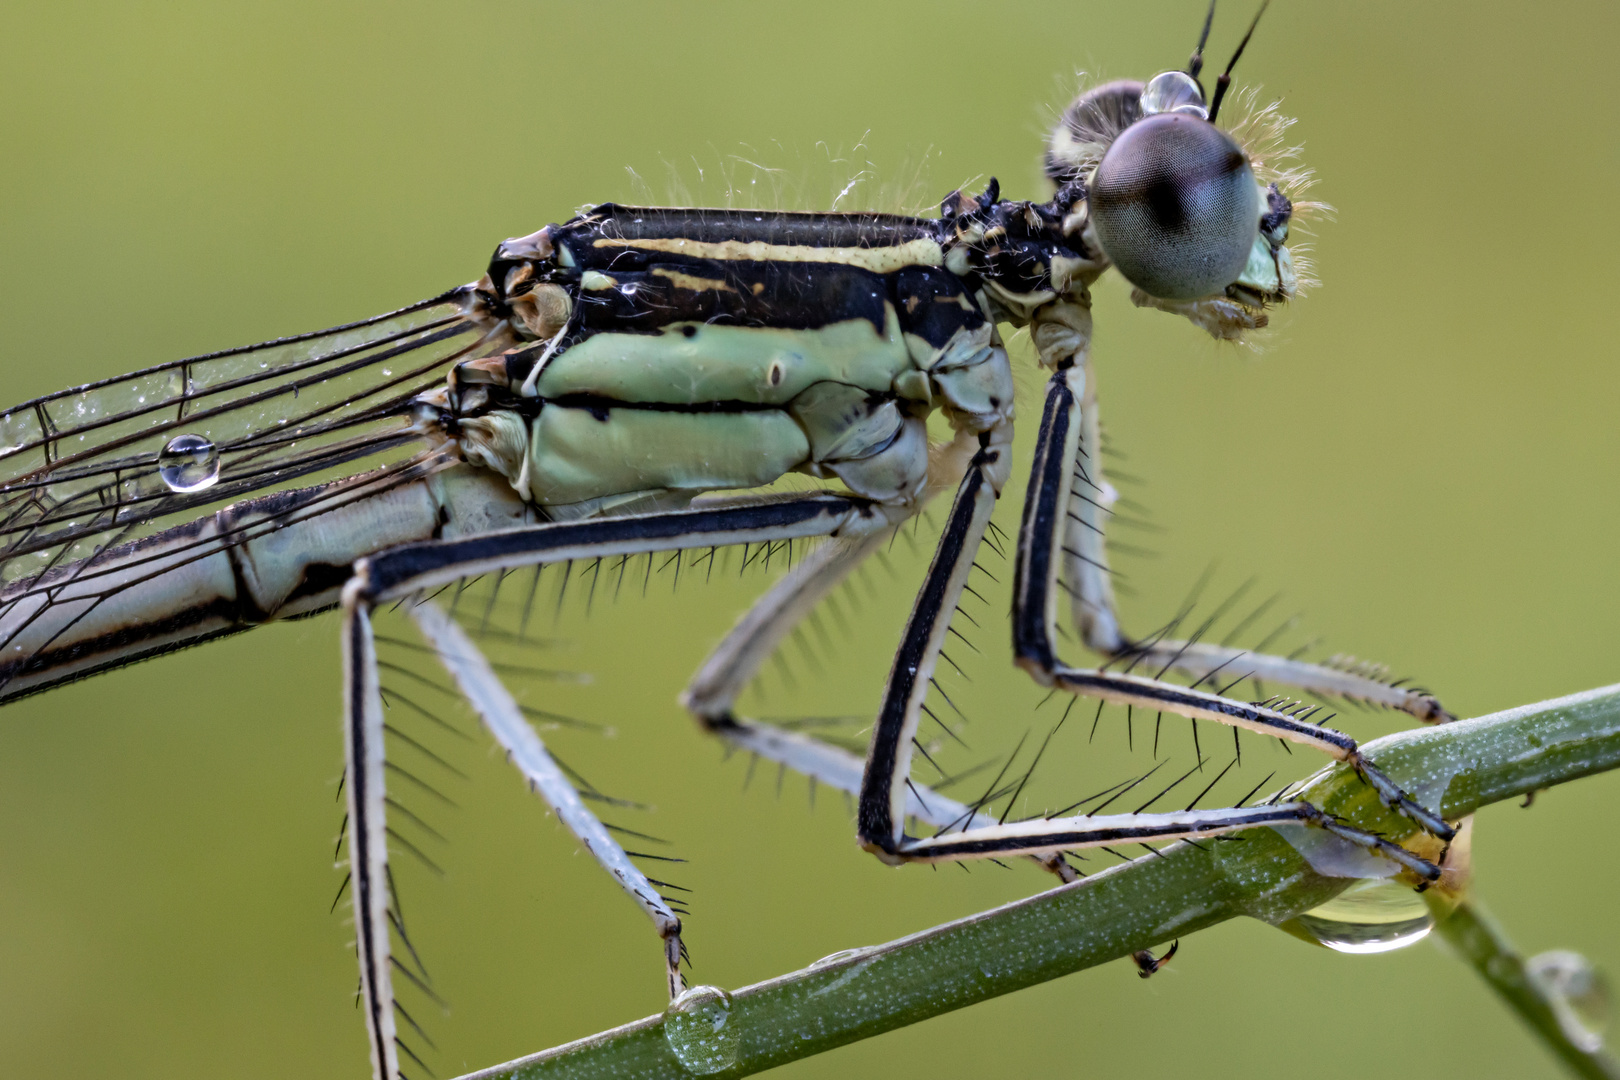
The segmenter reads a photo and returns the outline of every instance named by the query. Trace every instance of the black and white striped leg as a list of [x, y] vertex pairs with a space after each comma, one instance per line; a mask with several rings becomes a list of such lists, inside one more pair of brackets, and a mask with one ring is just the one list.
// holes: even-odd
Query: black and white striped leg
[[829, 540], [816, 547], [754, 603], [704, 661], [681, 696], [681, 702], [705, 731], [723, 736], [736, 727], [735, 700], [795, 626], [803, 620], [868, 557], [888, 543], [893, 533], [886, 530], [844, 540]]
[[1229, 809], [1189, 810], [1178, 813], [1143, 813], [1035, 819], [947, 833], [929, 838], [907, 839], [898, 852], [904, 861], [936, 862], [1015, 855], [1027, 855], [1120, 844], [1199, 839], [1262, 826], [1285, 824], [1304, 824], [1320, 827], [1350, 842], [1390, 859], [1428, 880], [1437, 880], [1441, 872], [1435, 865], [1378, 836], [1346, 826], [1312, 804], [1303, 801]]
[[1088, 373], [1079, 365], [1059, 369], [1049, 382], [1016, 556], [1014, 596], [1014, 646], [1016, 661], [1041, 684], [1114, 703], [1159, 710], [1245, 728], [1311, 746], [1352, 765], [1377, 790], [1383, 802], [1437, 836], [1449, 841], [1454, 831], [1437, 814], [1415, 802], [1363, 757], [1355, 741], [1345, 734], [1309, 721], [1309, 711], [1283, 711], [1263, 703], [1245, 703], [1203, 690], [1162, 682], [1157, 679], [1102, 670], [1070, 668], [1057, 660], [1052, 644], [1059, 554], [1070, 532], [1068, 515], [1080, 427], [1080, 406]]
[[860, 845], [886, 862], [908, 862], [903, 849], [911, 755], [921, 713], [944, 638], [1010, 468], [1011, 421], [1005, 421], [977, 436], [978, 446], [963, 475], [929, 567], [910, 614], [888, 678], [866, 758], [859, 797], [857, 828]]
[[[831, 789], [857, 795], [862, 791], [864, 761], [845, 750], [815, 738], [757, 721], [732, 719], [716, 724], [715, 733], [741, 749], [777, 763]], [[995, 824], [995, 818], [913, 781], [902, 784], [903, 805], [900, 812], [904, 818], [943, 830], [986, 827]], [[1035, 861], [1065, 881], [1078, 879], [1078, 873], [1057, 853], [1033, 853]]]
[[648, 915], [663, 942], [669, 997], [675, 998], [685, 987], [679, 970], [681, 958], [681, 921], [652, 883], [585, 804], [476, 645], [460, 626], [432, 601], [408, 604], [406, 608], [464, 695], [525, 780], [627, 894]]
[[351, 581], [343, 593], [344, 727], [347, 765], [348, 837], [351, 893], [360, 977], [361, 1002], [370, 1036], [374, 1080], [396, 1080], [400, 1071], [391, 973], [390, 906], [385, 807], [384, 724], [369, 604], [365, 602], [358, 581]]
[[814, 492], [789, 496], [697, 499], [687, 508], [528, 525], [451, 540], [420, 541], [400, 545], [356, 563], [356, 574], [365, 578], [374, 602], [387, 602], [471, 576], [562, 561], [823, 537], [851, 538], [887, 528], [891, 509], [859, 496], [835, 492]]
[[[705, 731], [742, 750], [799, 773], [815, 783], [854, 796], [860, 794], [863, 761], [842, 748], [804, 734], [735, 714], [735, 699], [786, 636], [861, 563], [891, 540], [888, 530], [846, 540], [831, 540], [816, 548], [754, 604], [713, 651], [691, 681], [680, 699]], [[994, 819], [915, 782], [907, 785], [905, 816], [940, 828], [958, 828], [991, 824]], [[950, 443], [936, 447], [931, 455], [928, 488], [907, 513], [919, 512], [935, 494], [956, 486], [979, 448], [978, 435], [963, 431]], [[1066, 881], [1078, 876], [1060, 856], [1045, 856], [1036, 861]]]
[[[892, 539], [891, 531], [881, 530], [846, 539], [830, 540], [808, 553], [803, 560], [751, 606], [693, 676], [680, 701], [707, 730], [734, 720], [734, 701], [788, 634], [863, 562]], [[934, 446], [930, 454], [927, 485], [912, 504], [889, 509], [895, 527], [919, 513], [937, 494], [956, 488], [978, 448], [978, 436], [961, 430], [951, 442]]]
[[1380, 838], [1341, 825], [1310, 803], [1293, 803], [1221, 810], [1191, 810], [1178, 814], [1139, 814], [1041, 819], [1000, 825], [979, 819], [925, 839], [905, 836], [911, 742], [943, 638], [1007, 474], [1006, 440], [1009, 424], [986, 433], [962, 480], [931, 563], [908, 620], [885, 690], [866, 761], [858, 814], [858, 836], [863, 847], [890, 863], [955, 861], [1013, 855], [1056, 856], [1074, 848], [1212, 836], [1268, 824], [1305, 823], [1321, 826], [1355, 843], [1377, 851], [1428, 878], [1439, 874], [1431, 864]]
[[1228, 645], [1163, 637], [1137, 641], [1125, 634], [1118, 619], [1106, 540], [1116, 494], [1105, 479], [1095, 378], [1088, 359], [1083, 356], [1062, 376], [1078, 408], [1067, 429], [1063, 460], [1073, 472], [1064, 480], [1067, 503], [1060, 516], [1060, 587], [1067, 592], [1073, 620], [1090, 648], [1116, 661], [1133, 662], [1152, 670], [1170, 667], [1195, 679], [1219, 677], [1223, 683], [1245, 678], [1292, 687], [1317, 695], [1334, 696], [1402, 711], [1426, 722], [1443, 722], [1455, 719], [1430, 692], [1388, 681], [1377, 666], [1351, 661], [1340, 667], [1240, 649]]
[[[343, 591], [344, 725], [348, 764], [349, 850], [355, 925], [361, 971], [361, 1001], [370, 1034], [374, 1080], [399, 1079], [399, 1044], [393, 1002], [382, 708], [370, 614], [376, 605], [479, 574], [565, 560], [828, 536], [856, 537], [888, 527], [885, 510], [866, 499], [832, 492], [772, 499], [717, 499], [683, 510], [539, 524], [462, 539], [405, 544], [360, 561]], [[418, 610], [418, 622], [435, 642], [455, 678], [528, 778], [562, 814], [573, 788], [546, 768], [553, 763], [528, 724], [507, 711], [512, 702], [473, 649], [463, 647], [452, 626]], [[648, 904], [655, 891], [638, 892], [640, 876], [616, 844], [598, 845], [590, 827], [595, 821], [580, 807], [582, 816], [564, 817], [610, 871], [654, 918], [664, 941], [663, 952], [672, 992], [679, 949], [678, 928]]]

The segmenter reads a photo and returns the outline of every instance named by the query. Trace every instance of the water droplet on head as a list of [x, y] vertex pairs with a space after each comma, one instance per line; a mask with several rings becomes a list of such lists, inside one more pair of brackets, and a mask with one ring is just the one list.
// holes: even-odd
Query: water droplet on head
[[1572, 951], [1554, 950], [1531, 957], [1525, 964], [1526, 975], [1540, 987], [1549, 1000], [1561, 1028], [1571, 1042], [1585, 1052], [1594, 1053], [1602, 1049], [1610, 1018], [1610, 998], [1607, 980], [1586, 958]]
[[732, 1021], [730, 995], [719, 987], [700, 985], [689, 988], [671, 1001], [664, 1014], [665, 1038], [676, 1058], [689, 1071], [698, 1075], [707, 1075], [724, 1071], [737, 1062], [741, 1032]]
[[1140, 96], [1140, 108], [1144, 115], [1170, 113], [1191, 115], [1207, 120], [1209, 111], [1198, 83], [1187, 73], [1180, 71], [1169, 71], [1157, 75], [1146, 84]]
[[1359, 881], [1328, 902], [1299, 916], [1293, 923], [1298, 929], [1328, 948], [1344, 953], [1367, 954], [1391, 951], [1414, 944], [1428, 935], [1433, 926], [1433, 919], [1421, 896], [1411, 888], [1391, 879], [1371, 879]]
[[193, 434], [182, 434], [171, 439], [159, 454], [157, 459], [159, 476], [171, 491], [182, 493], [190, 493], [211, 487], [219, 479], [220, 463], [217, 447], [208, 438]]

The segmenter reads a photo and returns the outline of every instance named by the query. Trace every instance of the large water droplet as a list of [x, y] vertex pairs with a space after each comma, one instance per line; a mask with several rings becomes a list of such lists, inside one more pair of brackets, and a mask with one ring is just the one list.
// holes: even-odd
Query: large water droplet
[[1580, 954], [1564, 949], [1537, 954], [1526, 962], [1526, 974], [1540, 986], [1548, 998], [1562, 1030], [1572, 1043], [1589, 1054], [1602, 1049], [1610, 1017], [1610, 998], [1607, 980]]
[[1359, 881], [1328, 902], [1301, 915], [1293, 922], [1296, 927], [1328, 948], [1344, 953], [1365, 954], [1386, 952], [1412, 945], [1428, 935], [1433, 925], [1432, 917], [1422, 898], [1411, 888], [1392, 880], [1376, 879]]
[[220, 463], [217, 447], [208, 438], [193, 434], [183, 434], [172, 438], [158, 455], [159, 476], [172, 491], [179, 493], [195, 492], [211, 487], [219, 479]]
[[1169, 71], [1157, 75], [1146, 84], [1140, 96], [1140, 109], [1145, 116], [1163, 113], [1175, 113], [1191, 115], [1208, 120], [1209, 111], [1197, 82], [1183, 71]]
[[708, 1075], [726, 1070], [737, 1061], [741, 1033], [732, 1021], [730, 995], [719, 987], [700, 985], [689, 988], [674, 999], [665, 1010], [664, 1028], [666, 1041], [680, 1063], [689, 1071], [698, 1075]]

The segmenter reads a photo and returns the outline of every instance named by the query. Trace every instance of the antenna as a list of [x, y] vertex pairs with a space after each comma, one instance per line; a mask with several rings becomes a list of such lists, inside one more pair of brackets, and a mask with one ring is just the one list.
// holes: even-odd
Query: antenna
[[1209, 115], [1209, 121], [1214, 124], [1222, 101], [1230, 85], [1232, 71], [1248, 43], [1261, 17], [1269, 6], [1270, 0], [1263, 0], [1262, 4], [1225, 70], [1218, 79]]
[[1203, 63], [1203, 51], [1211, 30], [1216, 0], [1211, 1], [1198, 43], [1189, 61], [1188, 74], [1196, 81], [1201, 71]]

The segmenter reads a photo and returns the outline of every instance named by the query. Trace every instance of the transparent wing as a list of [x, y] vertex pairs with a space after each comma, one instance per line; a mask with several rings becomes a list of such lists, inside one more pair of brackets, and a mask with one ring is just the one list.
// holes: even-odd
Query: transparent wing
[[462, 288], [393, 312], [336, 328], [185, 359], [41, 397], [0, 413], [0, 585], [31, 577], [198, 515], [201, 510], [343, 465], [352, 473], [408, 457], [407, 404], [417, 393], [442, 383], [450, 364], [481, 351], [483, 331], [462, 313]]

